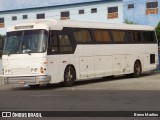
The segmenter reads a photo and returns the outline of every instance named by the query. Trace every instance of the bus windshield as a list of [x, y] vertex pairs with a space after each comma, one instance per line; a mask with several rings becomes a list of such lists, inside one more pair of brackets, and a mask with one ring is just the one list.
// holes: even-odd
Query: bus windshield
[[7, 55], [16, 54], [24, 54], [37, 53], [41, 53], [46, 51], [47, 41], [48, 37], [47, 35], [47, 31], [43, 30], [27, 30], [25, 31], [20, 31], [8, 32], [7, 34], [7, 38], [5, 42], [4, 47], [3, 53], [4, 55], [9, 54]]

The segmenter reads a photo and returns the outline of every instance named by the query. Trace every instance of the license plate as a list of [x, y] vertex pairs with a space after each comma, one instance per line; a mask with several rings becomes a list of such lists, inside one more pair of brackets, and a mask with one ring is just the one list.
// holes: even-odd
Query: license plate
[[25, 84], [25, 81], [21, 80], [22, 81], [18, 81], [19, 84]]

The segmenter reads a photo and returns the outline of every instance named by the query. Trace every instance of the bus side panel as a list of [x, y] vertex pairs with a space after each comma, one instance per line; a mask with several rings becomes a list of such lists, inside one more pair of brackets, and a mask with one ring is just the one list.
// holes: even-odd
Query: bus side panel
[[80, 57], [80, 77], [81, 79], [90, 78], [94, 78], [94, 57]]
[[95, 77], [108, 76], [113, 75], [112, 62], [112, 56], [95, 56]]
[[112, 57], [113, 61], [113, 65], [114, 75], [118, 75], [123, 74], [123, 63], [124, 59], [123, 55], [113, 55], [113, 59]]
[[123, 63], [124, 61], [124, 66], [123, 70], [124, 74], [128, 74], [132, 72], [133, 67], [132, 66], [133, 63], [131, 62], [132, 60], [131, 59], [131, 55], [124, 55], [124, 59]]

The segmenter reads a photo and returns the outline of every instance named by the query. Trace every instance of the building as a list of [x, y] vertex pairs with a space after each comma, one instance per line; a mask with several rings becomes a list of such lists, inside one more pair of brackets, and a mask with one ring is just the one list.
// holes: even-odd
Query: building
[[0, 11], [0, 34], [5, 35], [7, 27], [20, 23], [32, 20], [39, 19], [47, 19], [68, 20], [66, 19], [81, 21], [101, 22], [112, 23], [122, 23], [123, 21], [123, 7], [122, 0], [101, 0], [97, 1], [93, 0], [90, 0], [90, 2], [86, 2], [83, 0], [82, 1], [84, 2], [76, 3], [64, 4], [52, 6], [41, 7], [22, 9], [12, 10], [4, 11]]
[[147, 25], [156, 26], [157, 26], [157, 25], [160, 21], [160, 7], [159, 9], [160, 4], [160, 0], [123, 0], [123, 9], [124, 21], [126, 20], [131, 21], [137, 24]]
[[0, 11], [0, 34], [5, 36], [7, 27], [20, 23], [32, 20], [39, 19], [47, 19], [68, 20], [66, 19], [81, 21], [101, 22], [112, 23], [124, 23], [126, 19], [127, 20], [131, 22], [138, 24], [156, 26], [160, 20], [160, 11], [159, 7], [160, 5], [160, 1], [158, 0], [86, 0], [81, 0], [81, 2], [75, 3], [69, 2], [65, 2], [62, 4], [56, 4], [53, 6], [38, 7], [32, 8], [17, 9], [11, 10]]

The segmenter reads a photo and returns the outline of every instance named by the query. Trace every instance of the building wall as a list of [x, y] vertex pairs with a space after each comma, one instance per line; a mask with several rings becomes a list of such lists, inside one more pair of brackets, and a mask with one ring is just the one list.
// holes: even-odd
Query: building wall
[[[0, 12], [0, 17], [4, 17], [5, 21], [5, 28], [0, 28], [0, 34], [5, 34], [6, 32], [7, 27], [14, 25], [18, 23], [26, 22], [31, 20], [35, 20], [36, 18], [36, 14], [46, 13], [45, 14], [45, 18], [48, 19], [55, 19], [59, 20], [60, 18], [60, 13], [64, 11], [70, 11], [70, 19], [73, 20], [81, 21], [98, 22], [115, 23], [122, 23], [123, 21], [123, 5], [121, 1], [115, 1], [117, 2], [112, 2], [90, 3], [89, 5], [89, 3], [81, 5], [79, 4], [72, 6], [74, 5], [67, 5], [67, 6], [43, 8], [36, 9], [20, 10], [8, 12]], [[118, 14], [119, 14], [118, 18], [112, 19], [108, 19], [108, 7], [116, 7], [114, 6], [118, 6]], [[91, 9], [93, 8], [97, 8], [97, 13], [91, 13]], [[84, 9], [85, 11], [85, 13], [80, 15], [79, 12], [80, 9]], [[28, 19], [26, 20], [22, 19], [23, 14], [24, 15], [28, 15]], [[16, 21], [12, 21], [12, 16], [17, 16], [17, 20]]]
[[[160, 0], [123, 0], [123, 6], [124, 20], [127, 19], [130, 21], [133, 21], [135, 23], [145, 25], [157, 26], [158, 22], [160, 22]], [[159, 6], [158, 10], [158, 14], [146, 14], [146, 3], [148, 2], [152, 2], [154, 1], [158, 1], [158, 6]], [[132, 3], [134, 4], [134, 8], [130, 9], [128, 9], [128, 4], [132, 4]]]

